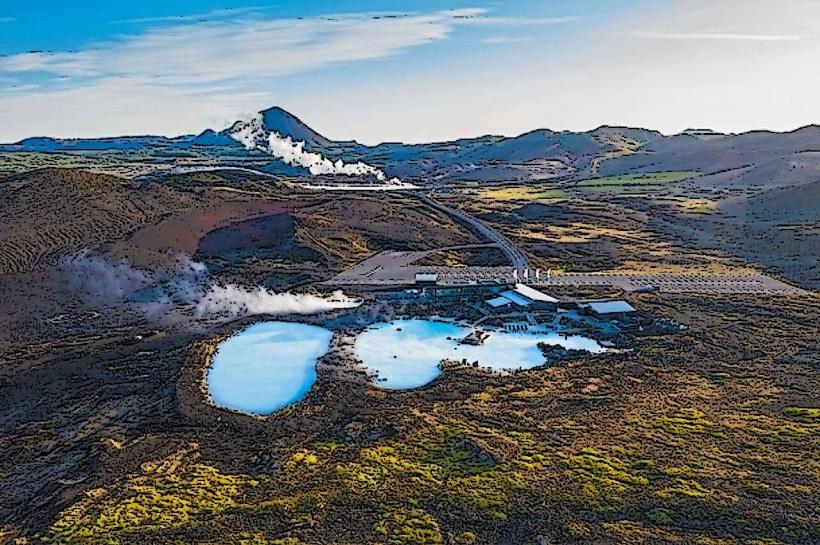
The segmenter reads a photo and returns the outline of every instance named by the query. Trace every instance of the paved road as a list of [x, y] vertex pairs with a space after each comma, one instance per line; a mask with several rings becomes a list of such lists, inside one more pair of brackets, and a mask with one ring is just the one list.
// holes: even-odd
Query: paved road
[[[789, 295], [808, 293], [801, 289], [760, 273], [715, 274], [707, 273], [665, 274], [608, 273], [560, 273], [533, 283], [539, 287], [548, 288], [554, 286], [604, 286], [618, 288], [628, 292], [651, 290], [673, 293], [756, 294]], [[400, 286], [415, 283], [415, 273], [438, 273], [440, 285], [461, 285], [485, 282], [514, 282], [510, 267], [465, 267], [461, 268], [418, 266], [414, 264], [427, 255], [430, 251], [406, 252], [393, 252], [387, 251], [376, 255], [341, 273], [326, 283], [332, 285]], [[478, 234], [502, 249], [521, 279], [524, 269], [529, 267], [527, 258], [510, 240], [478, 219], [460, 210], [443, 205], [428, 195], [417, 193], [410, 193], [429, 206], [445, 213], [468, 226]]]
[[420, 200], [431, 207], [441, 211], [468, 225], [473, 230], [490, 242], [498, 245], [508, 258], [513, 268], [519, 271], [519, 276], [522, 276], [524, 270], [530, 267], [526, 257], [512, 242], [497, 231], [478, 219], [462, 211], [442, 204], [426, 194], [418, 193], [414, 193]]
[[642, 273], [564, 273], [552, 275], [549, 280], [539, 282], [535, 284], [542, 287], [557, 286], [605, 286], [619, 288], [628, 292], [643, 291], [648, 289], [671, 293], [758, 294], [787, 295], [806, 294], [805, 290], [788, 284], [765, 274], [753, 273]]
[[[804, 290], [760, 273], [738, 273], [733, 274], [693, 273], [678, 274], [598, 273], [560, 273], [531, 284], [548, 291], [550, 287], [567, 286], [576, 287], [595, 286], [616, 288], [629, 292], [652, 290], [669, 293], [754, 294], [785, 295], [807, 294]], [[414, 264], [430, 252], [392, 252], [388, 251], [376, 255], [341, 273], [325, 284], [332, 285], [355, 285], [380, 287], [413, 285], [416, 273], [438, 273], [439, 284], [456, 286], [488, 282], [510, 283], [515, 281], [509, 267], [463, 267], [459, 268], [420, 266]]]

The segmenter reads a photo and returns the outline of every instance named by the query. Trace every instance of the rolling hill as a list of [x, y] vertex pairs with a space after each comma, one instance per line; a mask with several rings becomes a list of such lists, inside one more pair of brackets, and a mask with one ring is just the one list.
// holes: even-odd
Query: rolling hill
[[[264, 129], [304, 144], [305, 150], [321, 154], [331, 160], [361, 161], [384, 170], [386, 174], [417, 183], [436, 184], [459, 182], [494, 182], [554, 180], [574, 180], [639, 172], [692, 171], [699, 174], [697, 182], [703, 188], [781, 187], [820, 180], [820, 126], [811, 125], [786, 133], [756, 131], [739, 134], [723, 134], [703, 129], [668, 136], [649, 129], [605, 126], [586, 132], [535, 130], [515, 137], [485, 136], [425, 144], [384, 143], [369, 147], [354, 141], [334, 141], [325, 137], [285, 110], [275, 107], [260, 112]], [[187, 135], [171, 138], [160, 136], [128, 136], [99, 139], [59, 139], [40, 137], [0, 146], [0, 155], [27, 153], [66, 154], [87, 157], [114, 157], [118, 161], [143, 162], [155, 169], [167, 168], [169, 163], [184, 159], [196, 164], [246, 166], [276, 174], [310, 176], [305, 169], [295, 168], [257, 150], [248, 150], [231, 137], [229, 128], [219, 132], [208, 129], [197, 135]]]

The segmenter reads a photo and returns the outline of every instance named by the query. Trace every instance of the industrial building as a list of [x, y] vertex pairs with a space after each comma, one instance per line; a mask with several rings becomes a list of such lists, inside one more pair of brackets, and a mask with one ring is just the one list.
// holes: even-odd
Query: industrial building
[[607, 317], [618, 317], [636, 312], [635, 308], [627, 302], [622, 300], [614, 300], [610, 301], [589, 301], [579, 304], [579, 308], [582, 313], [598, 316]]
[[525, 309], [528, 310], [556, 310], [558, 305], [558, 300], [542, 292], [523, 284], [516, 284], [514, 288], [502, 291], [497, 296], [490, 299], [485, 302], [492, 312], [496, 312]]
[[415, 273], [415, 284], [422, 286], [433, 286], [437, 284], [439, 278], [437, 273]]

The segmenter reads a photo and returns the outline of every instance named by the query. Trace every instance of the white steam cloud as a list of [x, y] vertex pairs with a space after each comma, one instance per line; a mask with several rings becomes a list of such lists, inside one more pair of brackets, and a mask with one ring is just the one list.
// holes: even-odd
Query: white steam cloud
[[208, 315], [212, 314], [238, 316], [243, 315], [274, 314], [313, 314], [331, 310], [354, 308], [358, 306], [359, 302], [349, 298], [339, 291], [333, 293], [329, 298], [325, 298], [309, 294], [275, 293], [260, 287], [250, 289], [231, 284], [223, 286], [213, 285], [206, 294], [197, 302], [196, 311], [198, 315]]
[[412, 187], [397, 178], [388, 179], [385, 173], [381, 170], [363, 162], [345, 163], [340, 159], [334, 162], [328, 159], [319, 153], [306, 151], [304, 141], [294, 141], [290, 136], [282, 137], [277, 131], [269, 132], [264, 127], [263, 120], [261, 114], [257, 114], [248, 121], [241, 122], [231, 130], [230, 136], [249, 149], [256, 149], [267, 152], [289, 165], [306, 168], [313, 176], [328, 175], [338, 175], [354, 177], [371, 177], [392, 187]]
[[119, 301], [148, 285], [150, 281], [150, 275], [147, 271], [133, 268], [125, 259], [115, 260], [109, 260], [89, 250], [82, 250], [76, 254], [62, 258], [60, 262], [61, 269], [68, 274], [68, 286], [74, 291], [82, 292], [95, 302], [102, 303], [110, 303]]
[[207, 266], [180, 256], [178, 267], [172, 273], [163, 273], [135, 268], [126, 259], [110, 260], [88, 249], [60, 260], [61, 269], [67, 277], [67, 284], [71, 289], [84, 295], [90, 302], [103, 305], [131, 302], [151, 317], [167, 314], [175, 309], [191, 311], [196, 318], [219, 317], [233, 317], [264, 314], [278, 315], [291, 314], [314, 314], [331, 310], [353, 308], [361, 304], [338, 291], [327, 297], [310, 294], [279, 293], [260, 287], [248, 288], [233, 284], [220, 285], [210, 279]]

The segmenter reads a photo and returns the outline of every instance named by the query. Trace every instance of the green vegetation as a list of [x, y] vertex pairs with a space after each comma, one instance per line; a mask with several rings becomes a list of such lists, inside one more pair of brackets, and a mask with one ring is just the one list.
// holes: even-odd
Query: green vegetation
[[660, 172], [630, 174], [588, 179], [579, 181], [576, 185], [583, 188], [609, 186], [631, 186], [654, 185], [660, 185], [677, 182], [692, 178], [699, 174], [695, 171], [666, 171]]
[[[693, 178], [699, 174], [694, 171], [668, 171], [662, 172], [630, 174], [581, 180], [575, 184], [575, 188], [586, 193], [619, 193], [633, 191], [639, 191], [643, 193], [660, 191], [672, 184]], [[690, 212], [696, 209], [686, 209], [685, 211]], [[696, 211], [703, 211], [702, 206]]]
[[[210, 466], [198, 464], [177, 471], [183, 461], [177, 458], [154, 465], [144, 464], [143, 475], [127, 481], [121, 491], [116, 492], [103, 489], [96, 489], [88, 493], [86, 500], [76, 504], [64, 512], [51, 528], [57, 542], [71, 544], [109, 543], [118, 535], [184, 526], [198, 518], [212, 516], [237, 505], [237, 498], [243, 489], [257, 485], [258, 481], [244, 475], [227, 475]], [[88, 513], [89, 507], [98, 502], [96, 515]]]
[[493, 189], [483, 189], [479, 191], [479, 195], [482, 199], [495, 200], [525, 200], [548, 199], [562, 199], [567, 197], [567, 193], [563, 189], [528, 186], [510, 186]]
[[611, 505], [620, 500], [622, 495], [635, 487], [642, 487], [649, 484], [649, 480], [641, 473], [654, 465], [648, 460], [637, 460], [629, 461], [616, 457], [607, 457], [597, 450], [590, 448], [582, 449], [580, 454], [570, 456], [562, 461], [567, 471], [576, 481], [580, 483], [583, 496], [599, 506]]
[[[362, 450], [358, 461], [336, 466], [335, 471], [345, 488], [361, 494], [370, 494], [396, 491], [420, 499], [428, 498], [436, 488], [453, 499], [498, 520], [507, 516], [503, 513], [513, 492], [525, 486], [528, 471], [541, 464], [534, 456], [530, 456], [532, 439], [526, 434], [508, 434], [489, 428], [471, 427], [462, 422], [452, 422], [448, 425], [439, 425], [426, 430], [417, 430], [410, 438]], [[507, 460], [506, 454], [511, 452], [517, 455]]]
[[434, 518], [421, 509], [410, 509], [391, 512], [383, 516], [375, 528], [376, 532], [384, 537], [388, 545], [436, 545], [444, 542], [438, 525]]
[[688, 479], [677, 478], [672, 486], [663, 489], [656, 492], [658, 496], [664, 499], [671, 499], [677, 496], [681, 496], [691, 498], [704, 498], [713, 492], [696, 481]]
[[647, 518], [654, 524], [659, 525], [669, 525], [672, 521], [672, 511], [668, 509], [664, 508], [655, 508], [650, 510], [647, 514]]
[[783, 413], [787, 416], [794, 417], [800, 417], [812, 419], [816, 419], [820, 418], [820, 408], [804, 407], [795, 407], [787, 407], [783, 409]]
[[677, 411], [670, 416], [664, 416], [655, 418], [652, 422], [653, 426], [666, 432], [675, 435], [685, 435], [693, 433], [720, 433], [715, 431], [713, 422], [705, 418], [703, 413], [693, 408], [684, 408]]
[[300, 545], [300, 541], [295, 538], [267, 539], [262, 533], [254, 533], [242, 532], [239, 536], [238, 545]]

